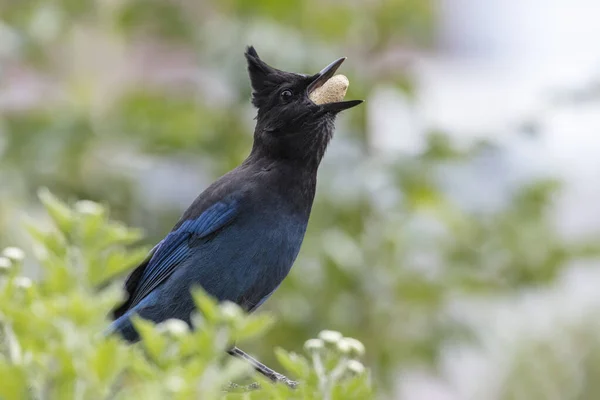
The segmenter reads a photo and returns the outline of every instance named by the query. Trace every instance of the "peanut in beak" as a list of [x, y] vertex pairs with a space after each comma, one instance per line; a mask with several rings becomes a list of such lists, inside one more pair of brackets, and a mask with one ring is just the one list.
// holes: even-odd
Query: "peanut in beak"
[[334, 76], [329, 79], [321, 86], [312, 91], [309, 95], [309, 97], [315, 104], [319, 105], [328, 103], [339, 102], [343, 100], [349, 85], [349, 79], [345, 76], [340, 74]]

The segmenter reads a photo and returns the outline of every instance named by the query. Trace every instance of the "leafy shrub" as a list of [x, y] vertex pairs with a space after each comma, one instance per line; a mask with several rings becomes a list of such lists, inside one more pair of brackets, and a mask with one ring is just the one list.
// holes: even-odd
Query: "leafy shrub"
[[[301, 381], [296, 390], [281, 384], [273, 384], [252, 370], [248, 364], [230, 356], [225, 351], [234, 340], [239, 343], [260, 338], [274, 321], [270, 315], [262, 313], [247, 315], [234, 303], [218, 303], [198, 288], [193, 293], [199, 312], [194, 317], [194, 332], [180, 320], [169, 320], [157, 325], [138, 318], [135, 323], [143, 339], [139, 344], [129, 345], [118, 337], [105, 335], [109, 312], [122, 298], [120, 277], [144, 258], [149, 250], [135, 245], [142, 233], [110, 220], [105, 207], [91, 201], [79, 201], [71, 207], [55, 198], [49, 191], [43, 190], [38, 194], [53, 222], [52, 230], [41, 229], [38, 223], [30, 223], [28, 227], [36, 242], [35, 254], [44, 274], [36, 282], [20, 274], [25, 254], [18, 248], [5, 248], [0, 257], [0, 337], [0, 398], [8, 400], [28, 398], [37, 399], [187, 399], [191, 398], [330, 399], [370, 398], [372, 394], [369, 374], [357, 359], [365, 352], [362, 343], [333, 331], [323, 331], [318, 339], [309, 339], [305, 346], [306, 354], [296, 354], [278, 348], [275, 355], [291, 378]], [[260, 383], [244, 385], [248, 380]]]

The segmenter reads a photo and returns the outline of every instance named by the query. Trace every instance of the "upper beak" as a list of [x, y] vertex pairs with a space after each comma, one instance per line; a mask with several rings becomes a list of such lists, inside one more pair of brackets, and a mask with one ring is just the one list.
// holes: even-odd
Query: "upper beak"
[[346, 59], [346, 57], [343, 57], [331, 63], [320, 71], [319, 73], [313, 76], [313, 80], [307, 88], [307, 93], [309, 94], [315, 89], [319, 87], [330, 78], [334, 75], [337, 70]]
[[[346, 59], [346, 57], [342, 57], [331, 63], [318, 73], [312, 77], [312, 81], [307, 88], [307, 96], [314, 90], [322, 85], [333, 76], [341, 65]], [[349, 101], [327, 103], [320, 105], [328, 111], [338, 112], [347, 109], [351, 108], [362, 103], [364, 100], [353, 100]]]

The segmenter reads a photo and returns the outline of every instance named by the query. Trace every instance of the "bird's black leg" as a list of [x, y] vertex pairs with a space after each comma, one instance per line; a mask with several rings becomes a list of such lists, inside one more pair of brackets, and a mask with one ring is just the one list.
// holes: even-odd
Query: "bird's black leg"
[[245, 360], [251, 364], [253, 368], [266, 377], [275, 382], [280, 382], [284, 383], [290, 387], [295, 388], [298, 384], [297, 382], [289, 379], [285, 376], [271, 369], [246, 353], [242, 350], [235, 346], [227, 351], [231, 355]]

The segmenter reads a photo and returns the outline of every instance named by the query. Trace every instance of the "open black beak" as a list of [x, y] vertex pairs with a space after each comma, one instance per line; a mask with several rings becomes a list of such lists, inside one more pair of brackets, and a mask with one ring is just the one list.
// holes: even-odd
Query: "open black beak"
[[313, 76], [313, 80], [307, 88], [307, 94], [309, 94], [314, 90], [319, 87], [334, 75], [337, 70], [346, 59], [346, 57], [343, 57], [331, 63], [320, 71], [320, 72]]
[[[307, 88], [307, 97], [313, 91], [324, 84], [329, 79], [333, 76], [341, 65], [346, 59], [346, 57], [342, 57], [331, 63], [318, 73], [312, 77], [312, 81]], [[325, 111], [339, 112], [361, 104], [364, 100], [353, 100], [349, 101], [336, 102], [321, 104]]]

